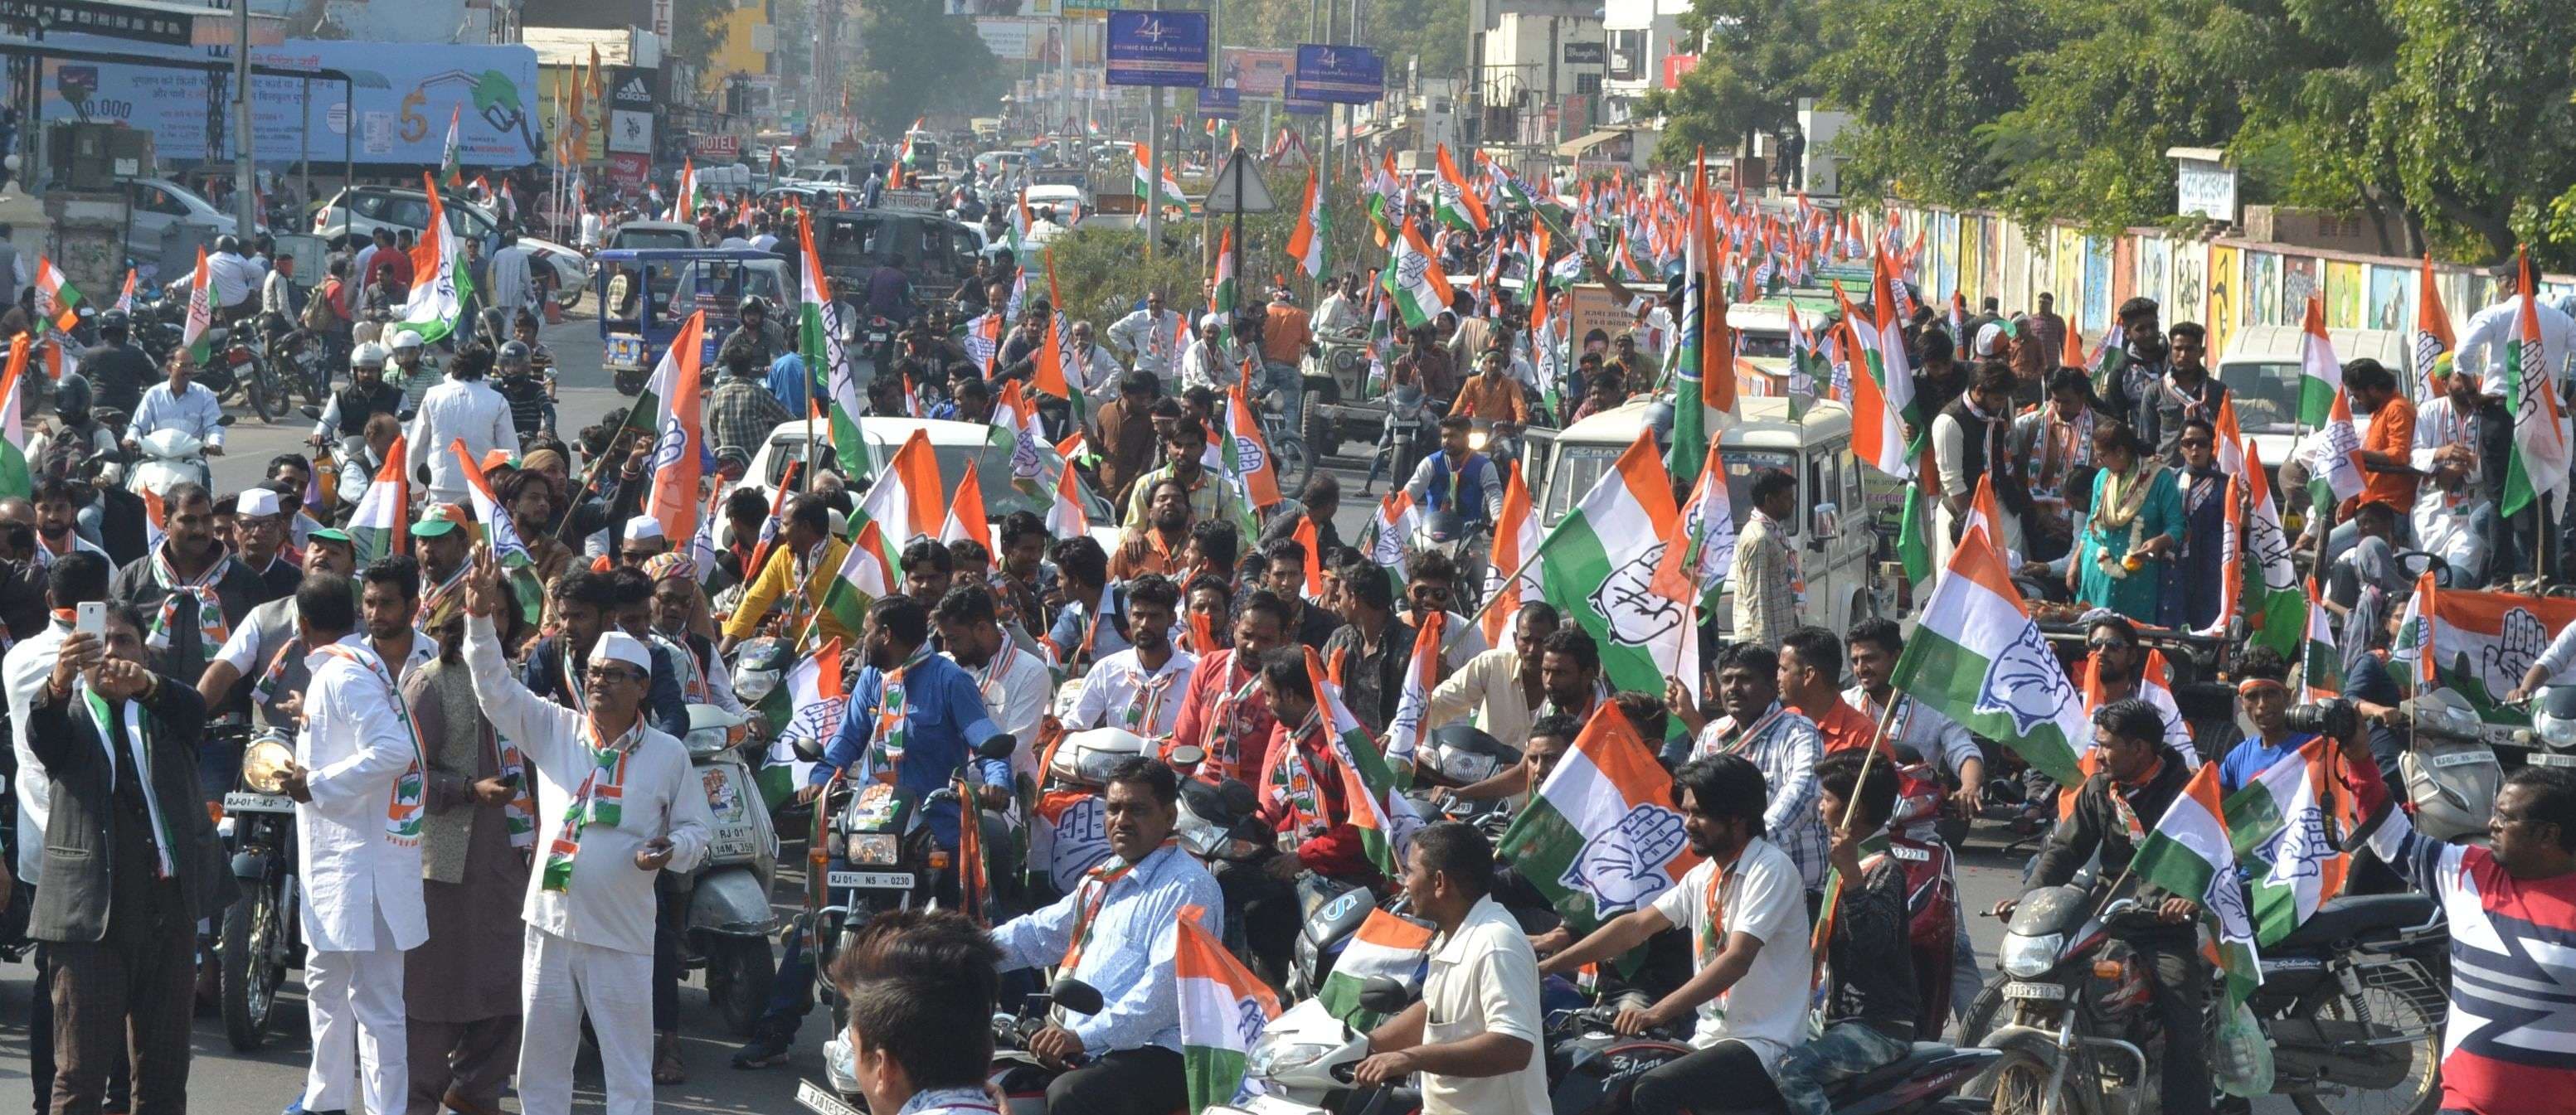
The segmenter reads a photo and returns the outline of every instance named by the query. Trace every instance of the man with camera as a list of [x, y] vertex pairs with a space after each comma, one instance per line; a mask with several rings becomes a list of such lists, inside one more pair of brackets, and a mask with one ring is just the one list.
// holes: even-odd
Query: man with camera
[[2350, 706], [2339, 703], [2291, 709], [2292, 695], [2287, 685], [2288, 663], [2276, 650], [2259, 646], [2246, 653], [2238, 663], [2238, 695], [2248, 718], [2258, 733], [2234, 745], [2221, 762], [2220, 779], [2222, 793], [2231, 795], [2313, 740], [2338, 717], [2351, 718]]

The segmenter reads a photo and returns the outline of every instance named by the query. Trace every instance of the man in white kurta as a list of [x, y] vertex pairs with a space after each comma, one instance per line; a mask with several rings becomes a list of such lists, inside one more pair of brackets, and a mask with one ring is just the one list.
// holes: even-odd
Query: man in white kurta
[[318, 648], [304, 662], [311, 675], [303, 700], [304, 722], [286, 787], [297, 806], [301, 924], [307, 943], [305, 974], [313, 1053], [300, 1106], [308, 1112], [347, 1111], [361, 1095], [369, 1112], [404, 1111], [409, 1097], [403, 953], [427, 939], [417, 818], [423, 774], [416, 740], [403, 716], [393, 676], [356, 628], [353, 593], [345, 577], [318, 573], [298, 590], [298, 626], [304, 645]]
[[[523, 1029], [517, 1090], [524, 1115], [566, 1115], [584, 1011], [593, 1019], [603, 1065], [607, 1115], [649, 1115], [652, 1109], [650, 988], [657, 872], [692, 870], [706, 850], [713, 819], [682, 742], [647, 726], [641, 714], [649, 691], [652, 658], [644, 643], [621, 631], [604, 632], [588, 654], [587, 712], [571, 710], [534, 695], [516, 678], [502, 655], [492, 617], [505, 597], [488, 550], [478, 547], [467, 581], [467, 661], [476, 697], [496, 732], [517, 743], [536, 778], [538, 856], [523, 911], [527, 932], [522, 964]], [[600, 812], [602, 798], [617, 802], [613, 813]]]

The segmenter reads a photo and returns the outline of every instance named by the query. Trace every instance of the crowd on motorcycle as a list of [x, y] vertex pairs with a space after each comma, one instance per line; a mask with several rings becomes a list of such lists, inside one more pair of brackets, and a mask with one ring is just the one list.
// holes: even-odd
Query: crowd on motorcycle
[[[2216, 727], [2187, 721], [2167, 657], [2242, 609], [2205, 547], [2270, 498], [2218, 465], [2226, 390], [2199, 364], [2202, 330], [2130, 303], [2117, 375], [2059, 366], [2065, 325], [2050, 312], [1917, 315], [1903, 331], [1934, 494], [1918, 621], [1942, 623], [1944, 593], [2026, 597], [2081, 646], [1963, 707], [1943, 703], [1915, 627], [1872, 616], [1836, 632], [1800, 620], [1790, 474], [1755, 475], [1728, 576], [1733, 611], [1689, 634], [1709, 665], [1656, 693], [1615, 686], [1579, 602], [1526, 599], [1486, 544], [1518, 476], [1481, 447], [1580, 395], [1576, 418], [1670, 386], [1684, 284], [1641, 294], [1593, 264], [1639, 321], [1558, 384], [1535, 375], [1519, 309], [1466, 297], [1382, 351], [1388, 385], [1432, 402], [1397, 486], [1435, 530], [1345, 536], [1334, 478], [1258, 493], [1209, 447], [1250, 437], [1232, 407], [1300, 415], [1301, 361], [1367, 325], [1385, 295], [1358, 275], [1191, 322], [1158, 291], [1100, 330], [1055, 315], [1002, 253], [931, 311], [898, 268], [848, 301], [891, 329], [861, 418], [933, 418], [1064, 439], [1033, 471], [984, 477], [1048, 513], [908, 488], [955, 474], [846, 450], [754, 477], [752, 459], [849, 369], [812, 367], [757, 297], [722, 324], [695, 432], [615, 413], [559, 438], [533, 287], [439, 341], [346, 314], [308, 413], [320, 458], [280, 454], [239, 492], [209, 483], [230, 419], [190, 350], [140, 348], [141, 310], [105, 312], [27, 453], [31, 493], [0, 500], [0, 605], [17, 819], [8, 906], [36, 944], [30, 1077], [57, 1113], [184, 1103], [191, 1018], [217, 1012], [237, 1047], [262, 1043], [287, 970], [302, 967], [313, 1057], [286, 1113], [568, 1110], [582, 1046], [595, 1044], [611, 1115], [651, 1111], [655, 1085], [683, 1082], [679, 986], [695, 968], [743, 1044], [732, 1068], [813, 1067], [820, 1095], [884, 1112], [1248, 1112], [2205, 1111], [2279, 1091], [2307, 1110], [2539, 1111], [2576, 1060], [2555, 1035], [2576, 877], [2576, 774], [2545, 762], [2464, 781], [2458, 707], [2388, 668], [2434, 554], [2446, 589], [2500, 588], [2538, 568], [2539, 515], [2501, 514], [2514, 423], [2472, 348], [2434, 366], [2424, 402], [2369, 360], [2341, 368], [2359, 410], [2361, 492], [2304, 517], [2318, 615], [2290, 648], [2221, 648]], [[1953, 853], [1976, 818], [2037, 843], [1991, 980], [1974, 958]], [[2247, 840], [2185, 888], [2175, 869], [2198, 815]], [[401, 246], [391, 235], [328, 265], [364, 306]], [[2039, 758], [2032, 693], [2072, 704], [2069, 765]], [[2539, 706], [2576, 653], [2573, 633], [2533, 661], [2509, 698]], [[781, 842], [805, 849], [800, 913], [770, 914]], [[1051, 373], [1084, 398], [1018, 415], [997, 401]], [[2261, 922], [2262, 966], [2231, 965], [2233, 925]], [[797, 1041], [816, 1005], [834, 1020], [821, 1049]], [[1471, 265], [1495, 236], [1441, 244]], [[744, 203], [762, 236], [789, 217]]]

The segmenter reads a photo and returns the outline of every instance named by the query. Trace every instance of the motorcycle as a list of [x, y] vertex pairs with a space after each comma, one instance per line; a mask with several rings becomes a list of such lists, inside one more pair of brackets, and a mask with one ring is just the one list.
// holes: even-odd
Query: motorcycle
[[219, 830], [233, 850], [231, 868], [243, 894], [222, 913], [217, 946], [221, 1011], [228, 1040], [235, 1051], [248, 1052], [264, 1047], [288, 970], [300, 964], [303, 951], [298, 905], [301, 901], [296, 864], [295, 802], [281, 791], [275, 775], [293, 761], [293, 742], [287, 732], [275, 728], [263, 730], [246, 748], [238, 788], [224, 794]]
[[[2447, 937], [2434, 902], [2420, 893], [2332, 898], [2288, 937], [2262, 951], [2263, 982], [2246, 1005], [2264, 1031], [2275, 1064], [2271, 1093], [2286, 1095], [2304, 1115], [2346, 1111], [2360, 1097], [2387, 1098], [2390, 1112], [2430, 1113], [2438, 1106], [2442, 1024], [2446, 1013]], [[2002, 973], [1973, 1007], [1961, 1035], [2001, 1053], [1993, 1068], [1971, 1087], [2000, 1115], [2047, 1110], [2085, 1115], [2143, 1115], [2156, 1107], [2162, 1034], [2145, 965], [2112, 930], [2150, 915], [2129, 897], [2098, 905], [2091, 887], [2070, 884], [2034, 889], [2015, 906], [1997, 956]]]
[[[1487, 553], [1490, 549], [1493, 529], [1490, 522], [1469, 523], [1455, 505], [1428, 512], [1411, 542], [1411, 549], [1436, 551], [1449, 558], [1456, 571], [1452, 586], [1452, 605], [1463, 614], [1475, 615], [1482, 598]], [[1409, 471], [1396, 481], [1400, 485], [1411, 476]]]
[[1095, 1014], [1105, 1006], [1102, 993], [1085, 982], [1068, 977], [1056, 980], [1044, 993], [1026, 997], [1016, 1015], [997, 1012], [991, 1021], [996, 1049], [988, 1075], [988, 1090], [1002, 1097], [1005, 1110], [1012, 1115], [1045, 1115], [1047, 1087], [1060, 1072], [1045, 1066], [1026, 1050], [1030, 1039], [1048, 1024], [1054, 1007], [1081, 1016]]
[[1421, 460], [1439, 448], [1437, 422], [1447, 409], [1444, 403], [1426, 396], [1418, 384], [1408, 383], [1395, 387], [1390, 395], [1378, 452], [1390, 455], [1390, 481], [1399, 488], [1406, 483]]
[[707, 856], [679, 885], [685, 895], [684, 942], [696, 966], [705, 967], [709, 995], [734, 1033], [748, 1035], [767, 1004], [776, 969], [769, 939], [779, 925], [768, 898], [777, 871], [777, 840], [739, 732], [746, 719], [711, 705], [690, 705], [690, 730], [684, 742], [715, 821]]
[[1458, 789], [1474, 785], [1522, 762], [1521, 750], [1505, 744], [1472, 725], [1454, 724], [1433, 730], [1423, 742], [1413, 792], [1419, 813], [1426, 817], [1436, 814], [1488, 828], [1487, 837], [1498, 839], [1510, 812], [1506, 799], [1469, 800], [1450, 797], [1434, 809], [1429, 791], [1436, 788]]

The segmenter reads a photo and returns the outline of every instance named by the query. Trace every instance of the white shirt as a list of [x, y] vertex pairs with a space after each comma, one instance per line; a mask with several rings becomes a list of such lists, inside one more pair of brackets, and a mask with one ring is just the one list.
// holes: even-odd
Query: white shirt
[[510, 312], [515, 320], [515, 312], [529, 304], [533, 283], [530, 267], [530, 254], [527, 248], [513, 243], [493, 254], [487, 267], [490, 289], [487, 293], [490, 305]]
[[13, 646], [0, 659], [0, 688], [4, 688], [12, 725], [12, 747], [18, 766], [12, 783], [18, 812], [16, 827], [16, 880], [21, 887], [39, 886], [50, 793], [50, 779], [29, 746], [27, 734], [33, 697], [49, 678], [60, 647], [70, 634], [69, 626], [54, 620], [41, 632]]
[[1116, 357], [1106, 347], [1095, 342], [1075, 360], [1068, 362], [1074, 381], [1068, 386], [1084, 393], [1095, 408], [1117, 398], [1122, 369]]
[[354, 257], [349, 274], [350, 281], [358, 284], [356, 296], [352, 299], [351, 308], [354, 313], [364, 305], [364, 299], [369, 285], [366, 278], [368, 264], [379, 250], [385, 250], [370, 242], [359, 250]]
[[220, 307], [230, 307], [257, 296], [265, 277], [265, 268], [253, 260], [234, 253], [213, 252], [206, 259], [213, 305]]
[[1180, 374], [1181, 389], [1203, 385], [1222, 391], [1236, 383], [1240, 377], [1234, 359], [1225, 346], [1212, 345], [1203, 339], [1192, 342], [1183, 356]]
[[999, 652], [981, 668], [963, 668], [978, 687], [990, 719], [999, 730], [1013, 736], [1020, 743], [1012, 758], [1013, 773], [1041, 781], [1035, 742], [1041, 721], [1049, 706], [1054, 682], [1042, 656], [1022, 648], [1005, 634]]
[[774, 251], [779, 241], [777, 236], [767, 233], [762, 233], [751, 238], [748, 243], [752, 249], [765, 252]]
[[[2486, 308], [2471, 316], [2466, 331], [2461, 334], [2454, 361], [2457, 369], [2479, 374], [2483, 380], [2499, 380], [2504, 372], [2504, 344], [2518, 335], [2520, 299], [2517, 294]], [[2534, 305], [2543, 347], [2543, 359], [2555, 379], [2563, 381], [2570, 353], [2576, 353], [2576, 321], [2543, 299]]]
[[464, 499], [469, 484], [449, 444], [463, 438], [468, 455], [478, 462], [495, 448], [518, 449], [518, 439], [507, 402], [482, 380], [464, 381], [450, 377], [425, 392], [408, 434], [407, 471], [414, 472], [426, 462], [430, 477], [429, 496], [434, 500], [453, 502]]
[[[1888, 732], [1890, 742], [1901, 747], [1909, 747], [1926, 760], [1938, 762], [1944, 770], [1955, 776], [1964, 762], [1971, 759], [1983, 760], [1982, 752], [1969, 731], [1947, 716], [1917, 700], [1898, 694], [1900, 705], [1896, 715], [1898, 722], [1890, 725]], [[1871, 699], [1866, 688], [1856, 684], [1842, 691], [1843, 700], [1875, 723], [1885, 710]]]
[[579, 224], [581, 245], [586, 248], [593, 248], [600, 244], [603, 228], [602, 218], [596, 213], [585, 212], [581, 216]]
[[[312, 948], [329, 951], [409, 950], [427, 939], [420, 844], [397, 845], [386, 830], [397, 781], [421, 759], [417, 740], [394, 711], [401, 698], [361, 633], [341, 641], [374, 667], [319, 649], [305, 659], [312, 676], [303, 701], [305, 725], [296, 742], [296, 762], [311, 771], [310, 801], [296, 806], [302, 927]], [[391, 938], [376, 936], [380, 918]]]
[[[273, 650], [266, 645], [262, 631], [266, 617], [257, 617], [235, 625], [231, 633], [212, 660], [232, 665], [245, 682], [256, 683]], [[411, 643], [394, 671], [397, 686], [409, 681], [421, 665], [436, 658], [438, 647], [437, 641], [414, 628]], [[291, 639], [294, 632], [295, 600], [290, 596], [259, 607], [277, 607], [286, 614], [286, 630]], [[371, 651], [375, 649], [369, 640], [365, 645]], [[351, 637], [366, 640], [363, 633]]]
[[1423, 1111], [1428, 1115], [1547, 1115], [1550, 1109], [1545, 1059], [1546, 1044], [1539, 1001], [1540, 981], [1535, 953], [1513, 918], [1490, 895], [1480, 898], [1456, 931], [1433, 941], [1422, 997], [1426, 1005], [1424, 1045], [1459, 1041], [1483, 1033], [1499, 1033], [1530, 1042], [1529, 1058], [1522, 1068], [1497, 1076], [1472, 1078], [1422, 1073]]
[[1325, 297], [1319, 304], [1313, 320], [1313, 329], [1320, 335], [1339, 335], [1351, 327], [1362, 324], [1362, 318], [1350, 297], [1338, 292]]
[[[620, 824], [584, 826], [567, 888], [559, 891], [543, 888], [543, 870], [531, 872], [522, 917], [528, 927], [568, 940], [630, 954], [652, 955], [656, 873], [637, 869], [633, 854], [655, 836], [668, 836], [673, 850], [666, 870], [686, 874], [705, 854], [713, 822], [703, 787], [681, 742], [647, 726], [625, 766]], [[475, 616], [468, 621], [467, 661], [476, 698], [496, 731], [518, 744], [535, 774], [539, 857], [556, 837], [581, 785], [596, 767], [584, 715], [536, 696], [519, 682], [501, 654], [491, 618]]]
[[[1136, 650], [1132, 647], [1104, 657], [1088, 672], [1064, 722], [1071, 731], [1102, 726], [1123, 727], [1149, 738], [1167, 737], [1173, 730], [1188, 690], [1188, 679], [1197, 662], [1193, 654], [1173, 648], [1160, 671], [1144, 668]], [[1139, 719], [1131, 724], [1127, 719], [1132, 709]]]
[[1175, 339], [1179, 329], [1180, 315], [1168, 308], [1157, 315], [1139, 308], [1110, 326], [1107, 335], [1129, 351], [1135, 370], [1155, 373], [1159, 376], [1168, 375], [1175, 353]]
[[1653, 908], [1675, 926], [1684, 929], [1694, 949], [1694, 971], [1706, 969], [1723, 947], [1725, 937], [1741, 931], [1763, 943], [1745, 975], [1724, 992], [1697, 1007], [1699, 1019], [1689, 1043], [1702, 1050], [1725, 1038], [1740, 1041], [1776, 1075], [1780, 1056], [1803, 1041], [1802, 1030], [1808, 1001], [1811, 960], [1810, 929], [1799, 871], [1788, 855], [1762, 837], [1752, 839], [1726, 873], [1719, 892], [1721, 925], [1707, 944], [1708, 889], [1717, 867], [1712, 860], [1700, 863], [1654, 901]]

